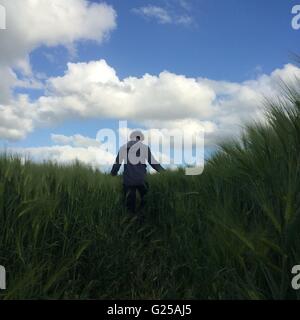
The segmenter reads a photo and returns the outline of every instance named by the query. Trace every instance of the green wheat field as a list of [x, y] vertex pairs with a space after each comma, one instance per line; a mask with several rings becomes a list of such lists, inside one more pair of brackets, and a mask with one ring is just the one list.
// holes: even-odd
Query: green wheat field
[[125, 212], [122, 205], [121, 178], [115, 178], [77, 163], [67, 166], [51, 163], [37, 164], [30, 161], [23, 162], [15, 155], [3, 154], [0, 158], [0, 263], [7, 269], [7, 290], [0, 291], [0, 299], [295, 299], [300, 297], [300, 293], [291, 288], [291, 268], [300, 262], [300, 90], [286, 88], [283, 97], [269, 101], [266, 107], [267, 123], [253, 123], [246, 126], [240, 139], [226, 141], [219, 145], [218, 151], [206, 162], [204, 173], [200, 176], [186, 177], [184, 170], [170, 171], [148, 177], [150, 191], [147, 197], [148, 204], [144, 211], [146, 221], [141, 224], [135, 217]]

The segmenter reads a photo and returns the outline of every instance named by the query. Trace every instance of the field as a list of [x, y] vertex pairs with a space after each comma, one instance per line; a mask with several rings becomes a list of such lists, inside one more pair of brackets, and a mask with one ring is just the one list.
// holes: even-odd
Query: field
[[0, 264], [7, 268], [7, 291], [0, 291], [0, 299], [82, 299], [86, 298], [107, 299], [117, 298], [142, 299], [292, 299], [300, 297], [299, 293], [291, 288], [291, 268], [300, 262], [300, 99], [298, 91], [286, 88], [284, 98], [268, 102], [267, 112], [268, 122], [264, 124], [254, 123], [246, 127], [241, 139], [224, 142], [214, 156], [207, 161], [204, 173], [200, 176], [186, 177], [183, 170], [149, 176], [150, 191], [143, 224], [123, 209], [121, 193], [121, 180], [83, 166], [78, 163], [68, 166], [61, 166], [52, 163], [36, 164], [29, 161], [23, 163], [17, 156], [5, 154], [0, 158]]

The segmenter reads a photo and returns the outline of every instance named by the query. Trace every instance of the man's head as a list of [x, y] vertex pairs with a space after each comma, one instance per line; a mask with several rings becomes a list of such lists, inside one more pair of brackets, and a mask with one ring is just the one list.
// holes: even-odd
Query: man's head
[[137, 131], [133, 131], [130, 135], [130, 140], [133, 141], [142, 141], [144, 140], [144, 136], [142, 132], [138, 130]]

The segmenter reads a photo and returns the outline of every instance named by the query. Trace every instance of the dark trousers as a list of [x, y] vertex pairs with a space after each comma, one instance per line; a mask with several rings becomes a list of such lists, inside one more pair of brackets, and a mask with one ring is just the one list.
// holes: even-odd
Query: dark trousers
[[123, 189], [125, 201], [125, 204], [127, 208], [130, 212], [135, 213], [136, 209], [136, 192], [138, 191], [140, 195], [141, 199], [141, 207], [142, 209], [145, 205], [145, 197], [147, 193], [149, 188], [147, 183], [144, 183], [146, 184], [135, 186], [131, 186], [123, 185]]

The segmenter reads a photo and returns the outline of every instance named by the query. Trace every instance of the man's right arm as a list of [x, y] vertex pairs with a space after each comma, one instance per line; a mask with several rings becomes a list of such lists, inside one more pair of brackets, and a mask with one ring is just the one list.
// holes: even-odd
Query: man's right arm
[[112, 176], [116, 176], [117, 175], [119, 170], [121, 166], [120, 159], [120, 155], [119, 152], [116, 158], [115, 162], [112, 168], [111, 173]]

